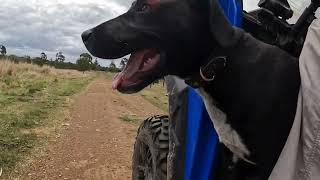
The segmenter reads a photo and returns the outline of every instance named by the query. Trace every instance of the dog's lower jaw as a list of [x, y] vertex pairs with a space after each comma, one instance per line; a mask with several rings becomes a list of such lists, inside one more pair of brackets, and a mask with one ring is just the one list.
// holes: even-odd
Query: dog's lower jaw
[[236, 163], [239, 159], [243, 160], [248, 163], [255, 165], [255, 163], [246, 158], [250, 156], [250, 152], [244, 143], [240, 136], [227, 122], [227, 115], [218, 108], [217, 107], [214, 99], [206, 92], [204, 88], [200, 87], [201, 88], [197, 89], [198, 92], [202, 98], [204, 102], [206, 108], [214, 126], [217, 133], [219, 137], [219, 141], [225, 145], [234, 155], [235, 157], [233, 158], [235, 162], [233, 163]]

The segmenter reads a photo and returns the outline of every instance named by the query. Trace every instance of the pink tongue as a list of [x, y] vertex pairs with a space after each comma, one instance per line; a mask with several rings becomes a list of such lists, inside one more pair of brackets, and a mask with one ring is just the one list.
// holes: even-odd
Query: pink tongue
[[115, 76], [113, 80], [112, 87], [114, 90], [118, 89], [118, 88], [123, 82], [124, 81], [131, 78], [131, 77], [135, 75], [135, 74], [139, 69], [141, 65], [143, 62], [144, 55], [149, 51], [147, 50], [143, 50], [136, 52], [132, 53], [126, 66], [123, 71], [119, 73]]
[[117, 89], [124, 79], [124, 75], [123, 72], [119, 72], [121, 73], [116, 74], [113, 80], [112, 85], [112, 89], [115, 90]]

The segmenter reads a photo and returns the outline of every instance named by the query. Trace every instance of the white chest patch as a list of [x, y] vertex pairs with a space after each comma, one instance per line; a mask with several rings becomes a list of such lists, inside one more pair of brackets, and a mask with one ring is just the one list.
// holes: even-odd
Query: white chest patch
[[216, 105], [215, 101], [203, 88], [199, 88], [197, 91], [201, 96], [204, 101], [205, 106], [212, 121], [216, 131], [219, 137], [219, 141], [225, 145], [230, 151], [234, 153], [235, 157], [234, 158], [235, 161], [239, 158], [249, 163], [254, 164], [256, 164], [246, 159], [250, 154], [249, 150], [247, 148], [243, 142], [240, 136], [227, 122], [227, 118], [226, 114], [216, 107]]

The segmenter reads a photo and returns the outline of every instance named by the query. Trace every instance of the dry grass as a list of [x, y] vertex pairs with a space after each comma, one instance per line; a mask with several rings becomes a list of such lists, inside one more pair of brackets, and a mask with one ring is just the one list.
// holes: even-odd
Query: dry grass
[[69, 108], [69, 97], [79, 92], [96, 77], [95, 73], [84, 73], [74, 70], [61, 70], [46, 66], [41, 67], [37, 65], [22, 63], [16, 64], [7, 60], [0, 59], [0, 170], [4, 170], [0, 179], [6, 179], [18, 163], [22, 161], [36, 148], [46, 141], [47, 135], [44, 130], [55, 128], [55, 123], [63, 120], [63, 112]]
[[168, 112], [169, 110], [169, 106], [168, 102], [169, 102], [165, 86], [162, 85], [162, 82], [154, 84], [150, 87], [147, 87], [139, 93], [141, 96], [152, 104], [159, 108], [165, 112]]
[[17, 64], [12, 62], [8, 60], [1, 60], [0, 63], [0, 75], [16, 75], [25, 72], [33, 72], [43, 74], [49, 74], [51, 73], [53, 68], [46, 66], [41, 67], [36, 65], [24, 63], [21, 63]]
[[11, 61], [5, 59], [1, 59], [3, 60], [0, 60], [0, 76], [7, 75], [16, 75], [24, 73], [32, 73], [44, 75], [59, 75], [78, 76], [83, 76], [84, 74], [76, 70], [68, 70], [56, 69], [52, 67], [45, 65], [41, 67], [37, 65], [25, 63], [15, 63]]

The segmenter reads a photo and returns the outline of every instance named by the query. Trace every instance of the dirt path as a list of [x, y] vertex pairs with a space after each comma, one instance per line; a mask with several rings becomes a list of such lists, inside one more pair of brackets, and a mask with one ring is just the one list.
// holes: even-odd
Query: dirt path
[[137, 130], [138, 124], [125, 122], [119, 119], [120, 115], [127, 114], [136, 116], [142, 119], [155, 114], [163, 114], [163, 112], [149, 103], [139, 95], [122, 95], [111, 90], [111, 81], [101, 77], [97, 81], [91, 84], [87, 91], [77, 96], [71, 111], [71, 119], [65, 127], [57, 141], [49, 146], [45, 156], [35, 160], [35, 161], [20, 179], [34, 179], [41, 180], [50, 179], [55, 180], [59, 179], [86, 180], [120, 180], [131, 179], [131, 159], [133, 150], [133, 146]]

